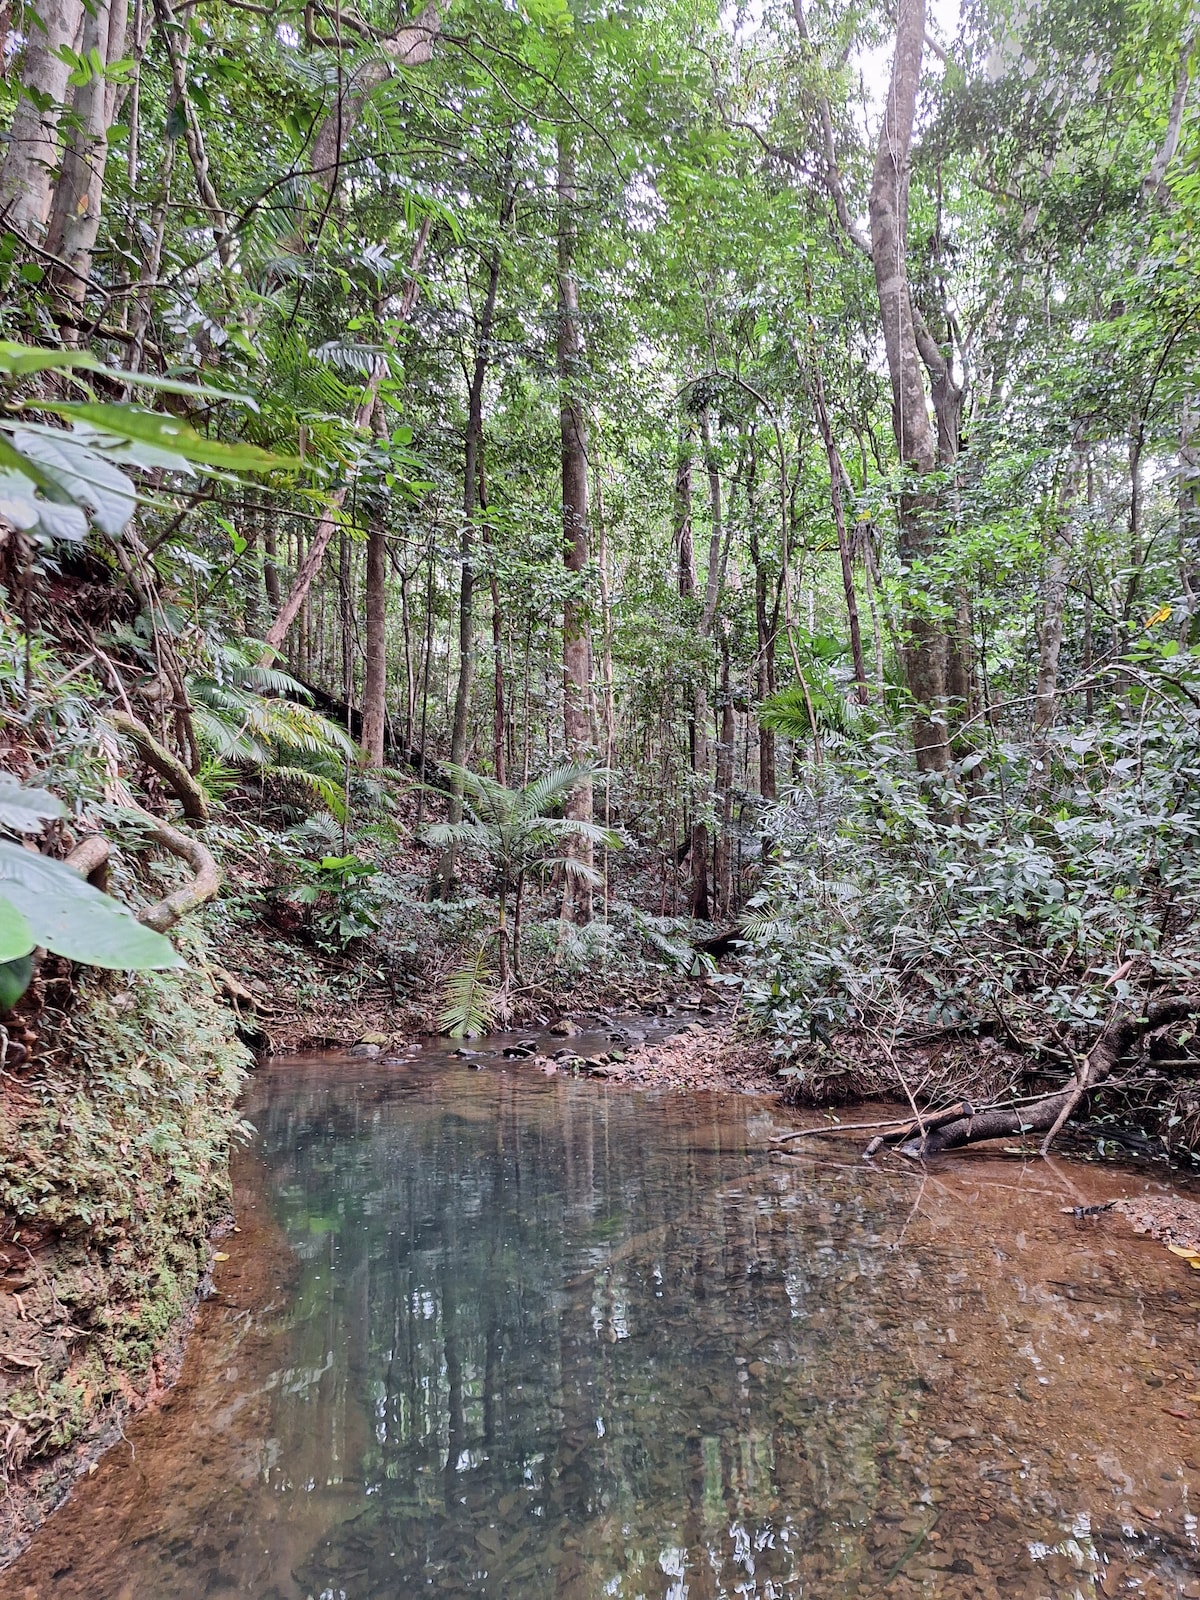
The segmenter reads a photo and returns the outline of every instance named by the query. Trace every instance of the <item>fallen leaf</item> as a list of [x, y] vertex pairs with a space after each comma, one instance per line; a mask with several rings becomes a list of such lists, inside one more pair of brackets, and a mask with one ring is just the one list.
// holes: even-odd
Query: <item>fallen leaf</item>
[[215, 1262], [225, 1261], [229, 1259], [229, 1254], [226, 1252], [216, 1251], [213, 1258]]
[[1164, 1413], [1180, 1419], [1189, 1421], [1193, 1420], [1191, 1414], [1179, 1409], [1171, 1408], [1164, 1408]]
[[1167, 1248], [1171, 1253], [1190, 1262], [1200, 1262], [1200, 1252], [1190, 1247], [1181, 1246], [1173, 1243], [1168, 1243]]

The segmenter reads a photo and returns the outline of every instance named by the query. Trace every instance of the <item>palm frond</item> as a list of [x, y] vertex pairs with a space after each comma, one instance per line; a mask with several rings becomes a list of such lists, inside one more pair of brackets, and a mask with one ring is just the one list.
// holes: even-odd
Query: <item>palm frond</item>
[[566, 876], [594, 887], [602, 886], [603, 877], [597, 870], [585, 862], [570, 856], [564, 856], [553, 860], [545, 862], [545, 866], [552, 868], [560, 867]]
[[473, 960], [449, 975], [445, 981], [438, 1018], [439, 1029], [451, 1038], [475, 1037], [488, 1031], [494, 1020], [498, 997], [490, 982], [491, 975], [486, 962], [485, 946], [481, 946]]
[[451, 846], [469, 848], [487, 843], [487, 834], [478, 823], [469, 821], [460, 823], [436, 823], [425, 826], [421, 832], [421, 841], [439, 849]]
[[243, 721], [236, 720], [196, 698], [193, 701], [193, 725], [200, 740], [222, 761], [259, 766], [265, 766], [272, 758], [269, 747], [250, 735]]
[[325, 775], [302, 767], [275, 765], [268, 768], [262, 776], [273, 781], [304, 789], [317, 798], [339, 822], [346, 816], [344, 796], [341, 785]]
[[583, 782], [593, 780], [600, 770], [593, 763], [577, 762], [562, 765], [535, 779], [515, 793], [522, 816], [539, 817], [554, 803], [568, 794]]

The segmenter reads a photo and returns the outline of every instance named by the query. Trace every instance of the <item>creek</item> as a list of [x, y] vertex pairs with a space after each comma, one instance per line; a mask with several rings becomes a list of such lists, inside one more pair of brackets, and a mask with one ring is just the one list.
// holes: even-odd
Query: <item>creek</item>
[[214, 1298], [202, 1306], [178, 1387], [82, 1480], [0, 1584], [13, 1600], [392, 1600], [484, 1596], [499, 1600], [714, 1600], [718, 1597], [1003, 1596], [1199, 1596], [1200, 1273], [1109, 1217], [1075, 1220], [1062, 1209], [1155, 1186], [1143, 1172], [971, 1154], [929, 1168], [864, 1164], [850, 1143], [781, 1157], [769, 1141], [793, 1123], [769, 1100], [628, 1090], [507, 1063], [496, 1040], [478, 1068], [435, 1042], [398, 1064], [329, 1057], [267, 1061], [253, 1079], [246, 1110], [258, 1137], [236, 1162], [239, 1231], [223, 1242]]

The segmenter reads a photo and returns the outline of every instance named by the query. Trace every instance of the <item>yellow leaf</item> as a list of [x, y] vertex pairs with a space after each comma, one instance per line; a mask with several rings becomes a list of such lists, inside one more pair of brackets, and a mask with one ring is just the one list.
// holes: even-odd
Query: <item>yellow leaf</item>
[[1171, 1243], [1167, 1243], [1167, 1249], [1174, 1255], [1191, 1262], [1200, 1262], [1200, 1252], [1191, 1247], [1186, 1247]]
[[230, 1259], [228, 1252], [218, 1251], [214, 1253], [214, 1262], [220, 1262]]
[[1144, 627], [1148, 629], [1162, 622], [1169, 620], [1172, 615], [1172, 608], [1169, 606], [1162, 606], [1150, 615], [1146, 620]]

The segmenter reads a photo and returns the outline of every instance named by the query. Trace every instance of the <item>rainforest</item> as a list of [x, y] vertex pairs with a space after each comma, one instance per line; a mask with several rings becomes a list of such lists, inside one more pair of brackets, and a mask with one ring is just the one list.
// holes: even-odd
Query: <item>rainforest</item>
[[0, 1595], [80, 1597], [539, 1596], [1198, 1595], [1195, 1305], [1200, 1231], [1200, 19], [1191, 0], [428, 0], [0, 0]]

